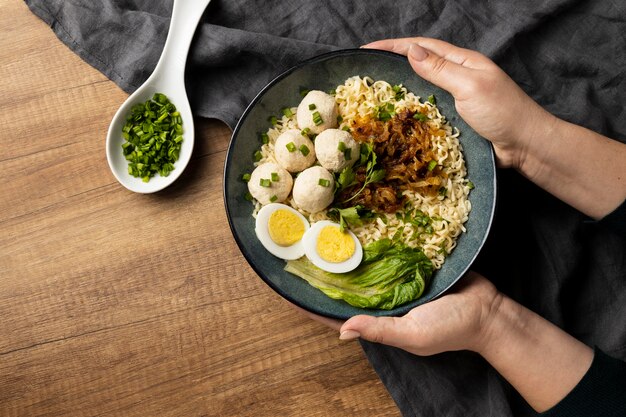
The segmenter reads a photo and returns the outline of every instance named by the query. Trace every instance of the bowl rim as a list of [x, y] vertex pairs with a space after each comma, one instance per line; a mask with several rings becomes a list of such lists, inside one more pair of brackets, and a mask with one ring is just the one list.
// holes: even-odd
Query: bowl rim
[[[316, 55], [310, 58], [303, 60], [284, 71], [269, 81], [254, 97], [246, 107], [231, 134], [224, 162], [222, 181], [222, 196], [229, 226], [233, 237], [240, 251], [243, 255], [247, 263], [266, 285], [290, 303], [309, 312], [331, 318], [344, 320], [348, 318], [331, 312], [322, 310], [313, 305], [305, 305], [292, 297], [268, 278], [264, 274], [252, 259], [251, 255], [236, 232], [235, 225], [229, 209], [226, 184], [227, 170], [232, 159], [233, 143], [249, 114], [269, 90], [282, 80], [296, 71], [311, 64], [346, 55], [362, 54], [367, 55], [381, 55], [396, 59], [406, 60], [405, 56], [394, 52], [365, 48], [344, 48]], [[485, 231], [480, 241], [475, 252], [457, 276], [450, 283], [431, 299], [425, 302], [431, 302], [442, 296], [463, 277], [465, 276], [482, 250], [486, 241], [489, 236], [495, 215], [497, 202], [497, 179], [495, 161], [495, 156], [492, 143], [486, 140], [490, 151], [489, 156], [492, 162], [493, 178], [492, 184], [493, 196], [490, 207], [490, 214]], [[377, 312], [376, 316], [402, 316], [417, 306], [412, 303], [407, 303], [390, 310], [371, 310]], [[363, 309], [363, 314], [368, 314], [369, 309]]]

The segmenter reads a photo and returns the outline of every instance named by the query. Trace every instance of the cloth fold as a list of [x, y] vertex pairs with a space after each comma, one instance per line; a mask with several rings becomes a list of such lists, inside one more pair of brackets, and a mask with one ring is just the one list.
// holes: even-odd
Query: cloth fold
[[[357, 47], [371, 41], [392, 37], [429, 36], [482, 52], [493, 59], [537, 102], [559, 117], [626, 143], [626, 3], [607, 0], [530, 0], [525, 2], [456, 0], [327, 2], [316, 0], [279, 1], [212, 0], [195, 33], [186, 68], [186, 83], [194, 115], [220, 119], [233, 128], [247, 105], [268, 81], [302, 60], [336, 49]], [[485, 246], [473, 268], [487, 277], [502, 291], [590, 345], [595, 345], [615, 358], [626, 359], [626, 236], [602, 222], [590, 223], [583, 215], [533, 185], [513, 171], [498, 171], [499, 201], [493, 227]], [[25, 0], [31, 11], [45, 21], [68, 47], [130, 94], [153, 72], [167, 35], [173, 0]], [[405, 416], [534, 416], [527, 404], [481, 358], [463, 351], [422, 358], [392, 348], [363, 342], [363, 350]]]

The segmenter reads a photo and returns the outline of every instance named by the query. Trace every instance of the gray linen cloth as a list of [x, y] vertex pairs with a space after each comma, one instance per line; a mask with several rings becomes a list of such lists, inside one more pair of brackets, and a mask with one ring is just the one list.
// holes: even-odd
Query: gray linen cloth
[[[439, 38], [486, 54], [512, 76], [527, 93], [555, 115], [626, 143], [626, 3], [617, 1], [545, 0], [512, 1], [504, 0], [422, 0], [328, 2], [316, 0], [270, 1], [212, 0], [196, 32], [188, 59], [186, 81], [193, 111], [197, 116], [220, 119], [233, 128], [248, 103], [268, 81], [298, 62], [315, 55], [337, 49], [358, 46], [377, 39], [420, 35]], [[499, 200], [493, 229], [485, 247], [473, 268], [486, 275], [504, 292], [588, 344], [596, 346], [616, 358], [626, 359], [626, 239], [624, 232], [587, 219], [584, 215], [550, 196], [511, 170], [498, 170]], [[61, 41], [130, 94], [149, 76], [157, 62], [167, 34], [172, 0], [25, 0], [32, 11], [49, 25]], [[486, 362], [471, 352], [446, 353], [429, 357], [416, 357], [398, 349], [362, 342], [365, 353], [405, 416], [534, 416], [532, 410]]]

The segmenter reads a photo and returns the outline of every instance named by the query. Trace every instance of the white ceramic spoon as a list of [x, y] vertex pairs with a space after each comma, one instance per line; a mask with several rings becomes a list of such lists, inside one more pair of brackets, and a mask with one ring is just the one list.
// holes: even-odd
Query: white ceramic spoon
[[[199, 21], [210, 0], [174, 0], [171, 20], [167, 37], [161, 56], [152, 74], [120, 107], [113, 118], [109, 128], [106, 140], [106, 154], [109, 165], [115, 177], [123, 186], [132, 191], [140, 193], [152, 193], [163, 189], [175, 181], [181, 174], [187, 165], [191, 157], [194, 145], [194, 122], [185, 87], [184, 76], [187, 57], [190, 45]], [[122, 129], [131, 110], [134, 105], [145, 102], [158, 92], [165, 94], [181, 114], [183, 131], [183, 139], [179, 159], [174, 163], [175, 169], [166, 177], [162, 177], [158, 173], [147, 182], [143, 182], [141, 178], [135, 178], [128, 173], [128, 163], [123, 154], [122, 147], [124, 140], [122, 133]]]

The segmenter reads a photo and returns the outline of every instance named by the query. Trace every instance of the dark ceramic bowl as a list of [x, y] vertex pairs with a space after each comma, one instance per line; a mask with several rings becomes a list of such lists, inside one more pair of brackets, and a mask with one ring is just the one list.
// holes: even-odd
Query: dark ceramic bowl
[[[287, 300], [307, 310], [324, 316], [345, 319], [357, 314], [384, 315], [403, 315], [416, 306], [432, 300], [442, 294], [464, 275], [480, 251], [488, 234], [494, 213], [496, 196], [495, 162], [491, 145], [471, 129], [456, 113], [453, 96], [416, 75], [404, 56], [383, 51], [364, 49], [347, 49], [324, 54], [303, 62], [274, 79], [258, 94], [247, 108], [233, 132], [226, 159], [224, 175], [224, 196], [227, 215], [233, 235], [245, 258], [256, 272], [270, 287]], [[432, 281], [421, 298], [391, 310], [365, 309], [354, 307], [341, 300], [331, 299], [302, 279], [284, 271], [285, 262], [267, 252], [256, 237], [252, 203], [246, 200], [247, 186], [241, 179], [242, 173], [253, 171], [253, 154], [261, 145], [260, 134], [269, 128], [268, 118], [272, 115], [279, 115], [282, 107], [297, 106], [301, 100], [300, 91], [304, 89], [328, 91], [343, 83], [353, 75], [368, 76], [375, 80], [385, 80], [392, 85], [402, 84], [409, 90], [423, 99], [434, 93], [440, 111], [461, 133], [460, 140], [462, 144], [469, 178], [475, 185], [469, 196], [472, 206], [469, 218], [465, 225], [467, 231], [458, 238], [457, 246], [446, 260], [442, 268], [434, 273]]]

